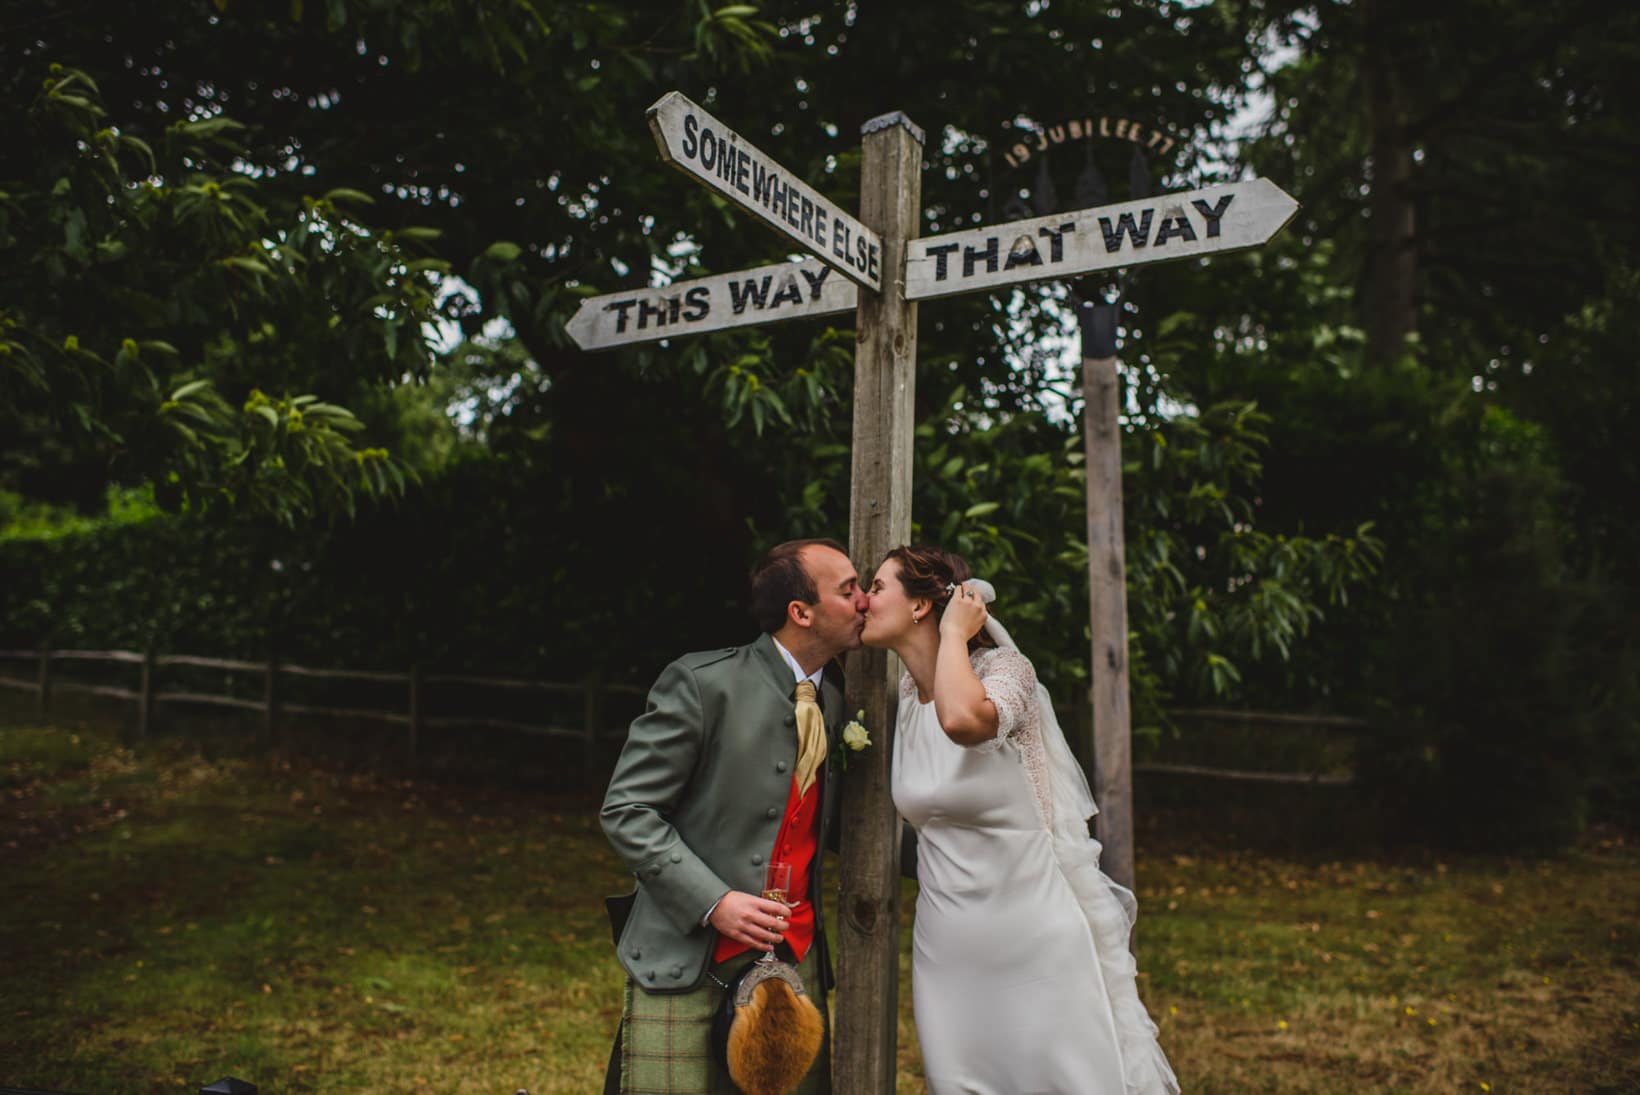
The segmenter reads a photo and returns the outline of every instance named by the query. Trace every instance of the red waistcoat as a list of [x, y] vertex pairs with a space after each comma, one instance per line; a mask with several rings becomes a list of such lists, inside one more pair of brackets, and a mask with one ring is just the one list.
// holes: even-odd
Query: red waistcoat
[[[769, 861], [791, 863], [792, 872], [789, 894], [794, 902], [783, 938], [800, 962], [812, 944], [816, 929], [816, 912], [810, 894], [812, 868], [818, 851], [820, 780], [814, 782], [806, 795], [799, 796], [795, 777], [790, 787], [784, 815]], [[721, 962], [752, 948], [720, 935], [713, 954], [713, 962]]]

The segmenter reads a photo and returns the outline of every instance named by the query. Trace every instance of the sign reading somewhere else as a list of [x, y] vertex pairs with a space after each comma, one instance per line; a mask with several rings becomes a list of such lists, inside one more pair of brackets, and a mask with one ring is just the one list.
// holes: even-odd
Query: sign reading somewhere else
[[675, 283], [669, 286], [602, 295], [583, 300], [565, 329], [583, 350], [594, 350], [734, 327], [854, 311], [859, 290], [820, 261], [810, 259], [797, 263], [788, 262]]
[[859, 222], [680, 93], [673, 91], [662, 97], [646, 113], [663, 158], [754, 213], [849, 278], [874, 290], [881, 288], [882, 243], [879, 235]]
[[926, 299], [1044, 279], [1072, 277], [1095, 270], [1157, 262], [1252, 247], [1266, 242], [1290, 220], [1298, 208], [1297, 201], [1263, 178], [908, 241], [905, 291], [908, 299]]

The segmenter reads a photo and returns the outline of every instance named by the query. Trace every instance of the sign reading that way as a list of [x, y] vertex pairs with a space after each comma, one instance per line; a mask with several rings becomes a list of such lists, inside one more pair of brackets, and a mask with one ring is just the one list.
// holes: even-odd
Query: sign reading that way
[[1037, 280], [1072, 277], [1095, 270], [1178, 259], [1257, 246], [1267, 241], [1293, 217], [1299, 204], [1269, 180], [1259, 179], [912, 240], [907, 243], [906, 298], [913, 300], [942, 297]]
[[594, 350], [728, 328], [855, 311], [859, 289], [818, 260], [807, 259], [673, 283], [668, 286], [601, 295], [583, 300], [566, 329], [581, 349]]
[[648, 109], [648, 120], [664, 159], [749, 210], [854, 281], [877, 291], [882, 287], [882, 241], [878, 235], [680, 93], [673, 90]]

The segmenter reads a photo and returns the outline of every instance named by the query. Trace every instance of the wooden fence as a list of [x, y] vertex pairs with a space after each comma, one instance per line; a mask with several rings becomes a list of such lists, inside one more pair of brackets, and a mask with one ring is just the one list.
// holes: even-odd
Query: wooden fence
[[[35, 663], [33, 679], [0, 674], [0, 686], [36, 692], [39, 716], [50, 715], [53, 692], [77, 692], [128, 701], [137, 706], [136, 737], [148, 737], [160, 704], [205, 705], [260, 712], [264, 736], [272, 742], [282, 716], [303, 715], [371, 720], [407, 726], [406, 749], [412, 763], [416, 758], [423, 731], [428, 728], [477, 727], [582, 742], [587, 773], [596, 771], [607, 746], [624, 739], [626, 722], [608, 725], [609, 696], [643, 697], [646, 687], [605, 681], [594, 675], [578, 682], [556, 682], [462, 674], [426, 673], [418, 666], [405, 673], [366, 670], [305, 667], [272, 659], [255, 661], [148, 652], [41, 649], [34, 651], [0, 650], [0, 662], [25, 661]], [[478, 715], [427, 715], [425, 699], [429, 687], [463, 685], [485, 689], [581, 696], [578, 725], [536, 723]], [[335, 707], [286, 701], [283, 685], [287, 678], [351, 681], [405, 686], [405, 704], [397, 710], [361, 707]], [[1175, 718], [1208, 723], [1291, 728], [1356, 735], [1370, 728], [1365, 720], [1342, 716], [1181, 707], [1167, 712]], [[1338, 773], [1262, 771], [1173, 763], [1135, 763], [1134, 773], [1201, 777], [1239, 782], [1347, 787], [1354, 777]], [[157, 671], [174, 665], [259, 675], [263, 681], [261, 698], [159, 689]], [[61, 679], [53, 671], [54, 663], [75, 661], [123, 664], [139, 667], [139, 681], [135, 689]], [[1086, 704], [1074, 703], [1057, 708], [1061, 722], [1073, 742], [1092, 739], [1087, 723], [1092, 711]]]
[[[405, 673], [368, 670], [306, 667], [273, 659], [255, 661], [150, 652], [61, 650], [44, 648], [36, 651], [0, 650], [0, 661], [32, 661], [37, 669], [32, 679], [0, 674], [0, 686], [35, 692], [39, 716], [49, 716], [54, 692], [75, 692], [128, 701], [137, 705], [136, 738], [145, 739], [154, 727], [156, 710], [162, 704], [217, 706], [260, 712], [265, 738], [274, 740], [281, 717], [302, 715], [373, 720], [407, 727], [406, 749], [414, 763], [425, 728], [478, 727], [583, 742], [587, 770], [596, 769], [604, 743], [623, 738], [626, 725], [606, 726], [607, 698], [613, 695], [645, 696], [647, 689], [592, 677], [576, 682], [555, 682], [462, 674], [428, 673], [418, 666]], [[488, 689], [580, 696], [578, 725], [539, 723], [477, 715], [428, 715], [425, 700], [430, 687], [464, 685]], [[397, 711], [366, 707], [337, 707], [291, 702], [284, 698], [284, 683], [290, 678], [363, 682], [405, 686], [405, 704]], [[159, 670], [175, 665], [258, 675], [262, 681], [261, 699], [213, 693], [160, 689], [158, 682]], [[73, 661], [125, 664], [140, 668], [136, 689], [62, 679], [54, 672], [54, 663]]]
[[[1283, 727], [1350, 736], [1359, 735], [1371, 730], [1368, 720], [1348, 716], [1207, 708], [1174, 708], [1166, 712], [1173, 718], [1203, 723], [1240, 724], [1261, 728]], [[1353, 776], [1340, 773], [1252, 771], [1185, 764], [1143, 763], [1133, 765], [1133, 772], [1199, 776], [1230, 781], [1343, 787], [1353, 784]]]

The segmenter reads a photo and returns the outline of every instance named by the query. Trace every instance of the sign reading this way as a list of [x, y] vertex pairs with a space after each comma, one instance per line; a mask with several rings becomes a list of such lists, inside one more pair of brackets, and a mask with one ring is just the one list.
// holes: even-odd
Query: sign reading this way
[[665, 286], [585, 298], [567, 325], [568, 333], [582, 349], [593, 350], [742, 326], [855, 311], [859, 289], [814, 258], [678, 282]]
[[749, 210], [799, 243], [806, 250], [861, 285], [880, 291], [882, 282], [882, 238], [680, 93], [672, 90], [647, 110], [648, 119], [663, 158]]
[[927, 299], [1052, 278], [1068, 278], [1099, 269], [1130, 266], [1253, 247], [1265, 243], [1292, 218], [1299, 204], [1268, 180], [1259, 179], [912, 240], [907, 243], [905, 296], [910, 300]]

